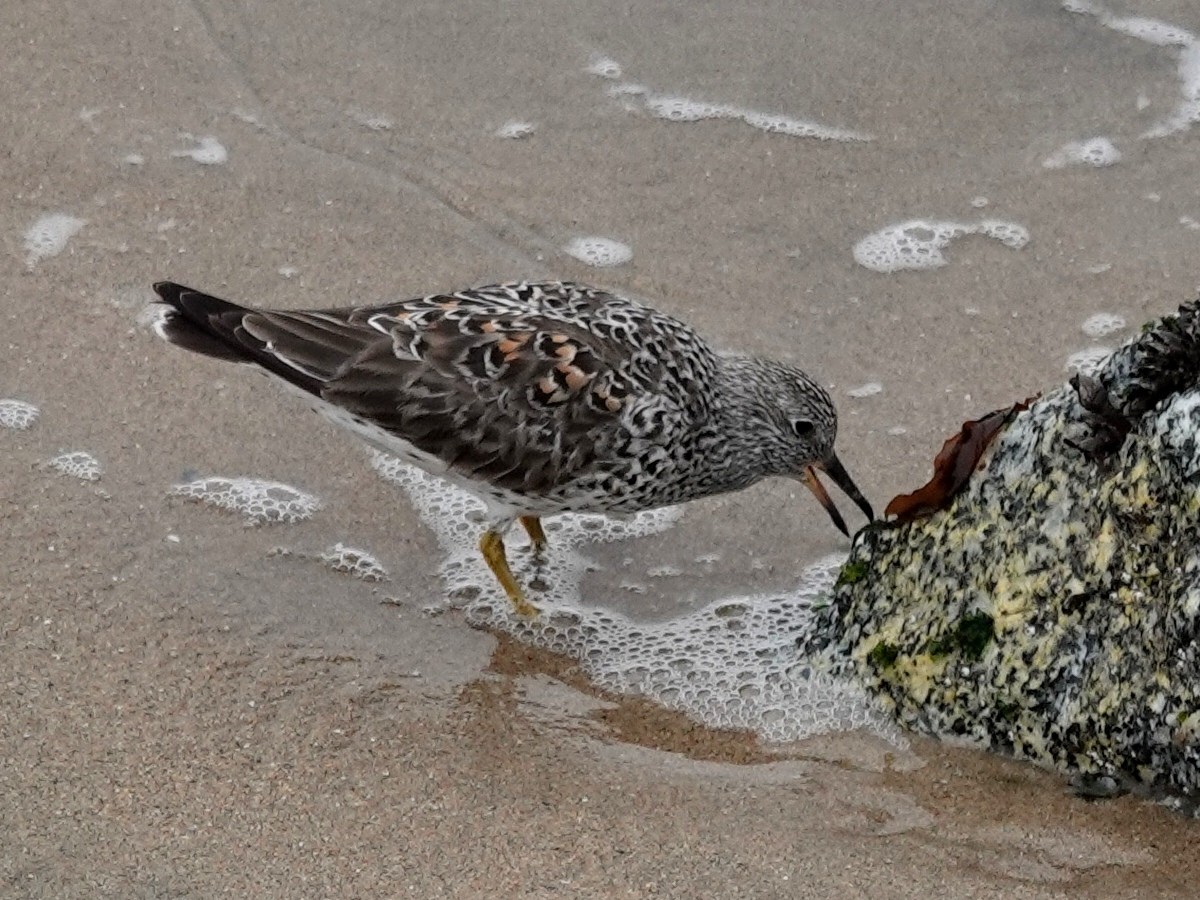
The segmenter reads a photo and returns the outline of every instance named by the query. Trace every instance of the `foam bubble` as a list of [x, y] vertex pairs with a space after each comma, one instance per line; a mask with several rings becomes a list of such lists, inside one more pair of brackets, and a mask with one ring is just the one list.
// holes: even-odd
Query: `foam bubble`
[[1068, 372], [1078, 372], [1082, 374], [1094, 374], [1113, 351], [1110, 347], [1096, 346], [1072, 353], [1068, 358], [1063, 369]]
[[986, 220], [975, 224], [915, 219], [886, 227], [861, 239], [853, 249], [854, 258], [861, 265], [874, 271], [888, 273], [904, 270], [921, 270], [941, 267], [948, 263], [941, 251], [954, 239], [969, 234], [983, 234], [998, 240], [1013, 249], [1019, 249], [1028, 243], [1029, 232], [1019, 224], [997, 220]]
[[612, 267], [628, 263], [632, 258], [632, 249], [627, 245], [608, 238], [591, 236], [576, 238], [564, 247], [564, 251], [571, 256], [589, 265], [597, 267]]
[[394, 126], [394, 121], [387, 116], [355, 110], [351, 110], [347, 113], [356, 123], [372, 131], [386, 131], [391, 130]]
[[[1178, 74], [1182, 99], [1169, 116], [1140, 135], [1143, 139], [1155, 139], [1179, 133], [1200, 123], [1200, 41], [1188, 30], [1161, 20], [1138, 16], [1117, 16], [1110, 13], [1100, 4], [1089, 0], [1068, 0], [1062, 4], [1065, 10], [1095, 16], [1105, 27], [1156, 46], [1179, 48]], [[1139, 96], [1138, 103], [1139, 111], [1150, 104]]]
[[626, 97], [636, 97], [647, 94], [648, 90], [644, 85], [628, 82], [623, 82], [611, 86], [607, 88], [606, 93], [611, 97], [619, 98]]
[[883, 390], [882, 384], [875, 382], [870, 382], [855, 388], [850, 389], [846, 392], [848, 396], [861, 399], [880, 394]]
[[1179, 218], [1179, 224], [1191, 230], [1200, 230], [1200, 221], [1190, 216], [1184, 215]]
[[375, 557], [366, 551], [346, 546], [339, 542], [321, 554], [319, 559], [335, 571], [346, 573], [363, 580], [375, 582], [385, 580], [389, 577], [387, 571]]
[[1185, 100], [1200, 101], [1200, 42], [1192, 42], [1183, 48], [1180, 54], [1178, 68], [1181, 92]]
[[735, 115], [733, 107], [691, 100], [683, 97], [667, 95], [651, 95], [645, 97], [644, 102], [647, 109], [657, 117], [676, 122], [692, 122], [715, 118], [731, 117]]
[[495, 136], [502, 138], [519, 140], [532, 136], [536, 130], [536, 125], [533, 123], [515, 120], [511, 120], [506, 122], [495, 131]]
[[907, 427], [903, 426], [894, 426], [887, 429], [887, 434], [894, 436], [901, 436], [908, 433]]
[[[773, 113], [731, 105], [698, 100], [679, 95], [653, 92], [644, 85], [627, 82], [609, 86], [607, 94], [623, 101], [628, 110], [637, 110], [637, 100], [652, 116], [674, 122], [695, 122], [713, 119], [728, 119], [735, 120], [767, 133], [832, 141], [851, 142], [870, 141], [871, 137], [863, 133]], [[595, 58], [586, 71], [611, 80], [622, 78], [621, 66], [610, 58]]]
[[142, 166], [145, 162], [145, 158], [143, 154], [132, 152], [123, 157], [122, 162], [127, 165], [134, 166]]
[[240, 513], [245, 516], [249, 524], [277, 523], [293, 523], [310, 518], [322, 503], [314, 496], [283, 483], [251, 478], [230, 478], [210, 476], [174, 485], [168, 491], [168, 496], [180, 497]]
[[622, 68], [620, 64], [611, 58], [600, 56], [596, 56], [590, 63], [586, 69], [587, 73], [611, 80], [619, 80], [622, 76]]
[[728, 105], [699, 101], [676, 95], [645, 94], [642, 99], [645, 108], [656, 117], [676, 122], [695, 122], [710, 119], [734, 119], [764, 132], [792, 136], [844, 142], [862, 142], [871, 140], [870, 136], [862, 133], [781, 115]]
[[291, 265], [284, 265], [277, 270], [279, 275], [285, 278], [290, 279], [298, 275], [300, 270], [296, 267]]
[[24, 235], [25, 248], [27, 252], [26, 265], [31, 267], [44, 259], [56, 256], [64, 250], [71, 238], [85, 226], [85, 220], [63, 213], [50, 213], [39, 217], [26, 231]]
[[0, 427], [18, 430], [25, 430], [32, 426], [40, 414], [40, 410], [35, 406], [26, 402], [14, 399], [0, 399]]
[[[780, 595], [727, 597], [691, 614], [665, 621], [639, 623], [580, 599], [580, 579], [593, 566], [579, 551], [588, 544], [631, 538], [669, 528], [681, 514], [678, 508], [643, 512], [623, 520], [591, 515], [560, 515], [545, 521], [550, 543], [541, 562], [533, 563], [518, 529], [513, 529], [509, 557], [518, 581], [529, 586], [534, 567], [539, 588], [529, 596], [542, 610], [534, 621], [517, 617], [480, 556], [476, 544], [485, 525], [483, 503], [445, 482], [382, 453], [372, 455], [375, 470], [408, 492], [423, 521], [433, 530], [445, 555], [441, 573], [452, 598], [459, 599], [470, 622], [503, 630], [531, 644], [575, 657], [593, 682], [606, 689], [644, 695], [672, 709], [679, 710], [710, 727], [748, 729], [771, 741], [786, 741], [833, 730], [865, 727], [901, 745], [904, 740], [858, 686], [832, 676], [829, 662], [798, 656], [797, 639], [812, 629], [815, 612], [825, 601], [844, 556], [830, 556], [805, 570], [796, 589]], [[627, 579], [617, 589], [626, 594], [643, 594], [646, 585]]]
[[1141, 16], [1120, 17], [1100, 13], [1101, 23], [1111, 29], [1157, 46], [1173, 46], [1184, 47], [1195, 42], [1196, 38], [1187, 30], [1160, 20]]
[[1121, 316], [1109, 313], [1096, 313], [1086, 319], [1082, 325], [1083, 332], [1090, 337], [1099, 338], [1116, 332], [1126, 327], [1126, 320]]
[[197, 138], [197, 146], [187, 149], [173, 151], [171, 155], [176, 158], [189, 158], [202, 165], [217, 165], [224, 164], [228, 159], [228, 151], [215, 137], [209, 136]]
[[86, 481], [98, 481], [101, 477], [103, 470], [99, 461], [90, 453], [83, 451], [69, 451], [58, 455], [48, 461], [49, 466], [62, 474]]
[[989, 202], [988, 198], [984, 196], [977, 196], [971, 199], [970, 204], [973, 208], [980, 209], [988, 206]]
[[1062, 168], [1068, 165], [1081, 164], [1097, 167], [1111, 166], [1120, 160], [1122, 155], [1109, 139], [1102, 137], [1096, 137], [1082, 142], [1071, 142], [1064, 145], [1044, 160], [1042, 165], [1046, 168]]

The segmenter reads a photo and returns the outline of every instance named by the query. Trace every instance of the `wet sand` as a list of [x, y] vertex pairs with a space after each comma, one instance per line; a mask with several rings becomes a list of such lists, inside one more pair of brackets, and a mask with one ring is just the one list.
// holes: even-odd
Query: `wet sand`
[[[1196, 824], [1134, 797], [1093, 804], [1071, 797], [1058, 775], [917, 738], [906, 752], [867, 735], [833, 735], [775, 748], [744, 734], [706, 730], [652, 703], [596, 692], [569, 662], [421, 610], [440, 596], [438, 546], [404, 498], [371, 471], [360, 448], [255, 375], [170, 349], [136, 324], [153, 280], [170, 278], [253, 304], [303, 307], [374, 301], [516, 277], [563, 276], [636, 293], [689, 320], [720, 344], [797, 362], [829, 384], [841, 411], [840, 456], [876, 505], [924, 480], [941, 441], [965, 419], [1061, 381], [1069, 354], [1111, 341], [1196, 293], [1200, 208], [1194, 161], [1200, 129], [1153, 141], [1138, 138], [1178, 103], [1177, 54], [1047, 3], [910, 3], [902, 13], [838, 2], [634, 11], [620, 4], [340, 5], [102, 2], [85, 5], [9, 4], [0, 13], [8, 101], [0, 109], [9, 200], [0, 211], [0, 395], [35, 403], [42, 415], [28, 431], [0, 431], [0, 895], [16, 897], [405, 896], [923, 897], [1194, 896]], [[647, 598], [619, 592], [613, 556], [585, 581], [589, 596], [630, 614], [663, 617], [726, 595], [788, 589], [803, 566], [846, 544], [792, 484], [771, 483], [692, 507], [672, 531], [620, 547], [641, 570], [722, 549], [712, 572], [657, 581]], [[955, 240], [937, 271], [876, 274], [853, 261], [853, 244], [884, 225], [917, 218], [1020, 222], [1031, 241], [1019, 250], [978, 235]], [[316, 493], [326, 506], [300, 525], [245, 528], [238, 517], [165, 497], [190, 471], [277, 479]], [[826, 142], [763, 132], [736, 118], [674, 123], [605, 93], [614, 82], [584, 71], [600, 55], [651, 90], [870, 133], [870, 143]], [[338, 541], [372, 549], [392, 578], [371, 586], [273, 548], [316, 552]], [[86, 221], [61, 253], [30, 262], [23, 235], [40, 216], [58, 211]], [[1104, 134], [1124, 153], [1111, 168], [1042, 166], [1064, 143]], [[630, 264], [595, 270], [561, 252], [568, 240], [592, 234], [632, 246]], [[88, 450], [105, 466], [100, 482], [78, 482], [41, 465], [62, 450]], [[1179, 0], [1124, 8], [1200, 33], [1193, 5]], [[1128, 330], [1096, 341], [1080, 326], [1097, 311], [1125, 316]], [[228, 159], [207, 166], [185, 154], [215, 138]], [[536, 124], [521, 141], [493, 135], [510, 119]], [[864, 398], [846, 392], [871, 381], [884, 389]]]

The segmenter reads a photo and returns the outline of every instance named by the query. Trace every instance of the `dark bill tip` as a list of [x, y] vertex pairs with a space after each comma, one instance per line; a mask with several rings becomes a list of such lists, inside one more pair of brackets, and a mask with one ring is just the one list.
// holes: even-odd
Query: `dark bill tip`
[[829, 515], [834, 525], [844, 534], [850, 536], [845, 522], [817, 475], [818, 469], [828, 474], [844, 493], [852, 499], [865, 515], [869, 522], [874, 522], [875, 518], [872, 508], [835, 455], [831, 454], [825, 461], [805, 467], [801, 479], [812, 492], [821, 505]]
[[831, 454], [819, 467], [827, 473], [847, 496], [851, 498], [864, 514], [869, 522], [873, 522], [875, 518], [871, 505], [855, 484], [835, 454]]

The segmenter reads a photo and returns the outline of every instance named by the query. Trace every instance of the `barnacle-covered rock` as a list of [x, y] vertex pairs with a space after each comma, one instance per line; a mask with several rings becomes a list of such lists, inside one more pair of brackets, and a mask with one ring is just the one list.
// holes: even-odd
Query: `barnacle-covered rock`
[[956, 736], [1065, 770], [1095, 784], [1103, 779], [1200, 800], [1200, 306], [1200, 300], [1159, 322], [1110, 357], [1092, 381], [1077, 381], [1043, 397], [1018, 414], [984, 454], [973, 477], [944, 510], [902, 525], [873, 525], [860, 533], [847, 565], [856, 577], [839, 579], [825, 624], [808, 649], [836, 649], [861, 681], [892, 709], [901, 725], [940, 736]]

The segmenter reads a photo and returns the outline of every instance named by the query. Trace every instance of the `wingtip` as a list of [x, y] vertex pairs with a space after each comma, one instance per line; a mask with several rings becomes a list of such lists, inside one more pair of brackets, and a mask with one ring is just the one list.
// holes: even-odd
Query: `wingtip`
[[190, 290], [184, 286], [174, 282], [168, 281], [161, 281], [153, 283], [153, 289], [163, 301], [170, 303], [174, 303], [184, 291]]

